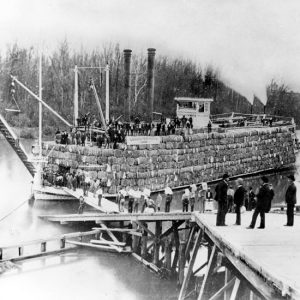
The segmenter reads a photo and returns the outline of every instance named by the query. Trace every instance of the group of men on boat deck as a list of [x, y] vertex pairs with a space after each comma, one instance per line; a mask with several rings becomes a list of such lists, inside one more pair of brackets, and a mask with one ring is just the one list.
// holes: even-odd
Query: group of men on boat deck
[[140, 121], [139, 118], [135, 118], [133, 122], [126, 122], [122, 123], [118, 121], [111, 120], [107, 125], [107, 132], [101, 132], [93, 129], [102, 128], [100, 124], [95, 117], [91, 123], [90, 118], [90, 114], [86, 114], [83, 118], [78, 118], [78, 127], [71, 128], [70, 132], [64, 131], [60, 131], [58, 127], [55, 133], [55, 142], [58, 144], [64, 144], [68, 145], [72, 144], [76, 145], [85, 146], [88, 140], [99, 147], [117, 149], [119, 143], [125, 143], [125, 136], [134, 136], [138, 135], [149, 136], [157, 136], [175, 134], [177, 129], [185, 130], [185, 134], [190, 134], [193, 127], [193, 119], [184, 116], [181, 118], [175, 117], [175, 119], [170, 119], [167, 123], [164, 118], [160, 121], [151, 123]]

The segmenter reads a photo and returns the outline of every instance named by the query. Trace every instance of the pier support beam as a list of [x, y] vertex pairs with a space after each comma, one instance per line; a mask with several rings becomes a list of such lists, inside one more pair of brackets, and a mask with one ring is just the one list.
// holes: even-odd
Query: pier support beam
[[166, 238], [165, 241], [165, 257], [164, 266], [169, 272], [171, 269], [171, 262], [172, 256], [171, 258], [172, 250], [172, 244], [169, 238]]
[[213, 259], [215, 255], [216, 249], [216, 245], [214, 245], [212, 250], [210, 256], [206, 272], [204, 278], [204, 279], [201, 286], [200, 292], [198, 298], [198, 300], [202, 300], [204, 295], [204, 292], [206, 285], [208, 277], [212, 270], [213, 263]]
[[144, 232], [144, 233], [141, 239], [142, 243], [141, 248], [141, 255], [143, 259], [147, 259], [148, 254], [147, 251], [147, 242], [148, 238], [147, 236], [147, 232]]
[[160, 241], [160, 237], [162, 230], [162, 226], [161, 221], [156, 221], [155, 230], [155, 234], [154, 251], [154, 257], [153, 261], [155, 265], [159, 267], [158, 265], [159, 263], [159, 259]]
[[180, 244], [179, 240], [179, 236], [177, 228], [174, 230], [174, 234], [175, 250], [175, 254], [173, 259], [172, 268], [172, 272], [175, 273], [176, 273], [176, 269], [179, 255], [179, 244]]
[[[132, 250], [135, 254], [137, 252], [138, 244], [138, 237], [134, 235], [132, 238]], [[136, 230], [138, 226], [136, 222], [133, 222], [132, 225], [132, 229]]]
[[183, 300], [185, 297], [187, 291], [190, 278], [193, 272], [193, 268], [194, 264], [202, 238], [203, 232], [202, 234], [202, 230], [199, 230], [197, 235], [196, 239], [192, 252], [190, 261], [188, 266], [188, 270], [186, 275], [184, 278], [183, 282], [178, 299], [179, 300]]
[[182, 284], [184, 280], [184, 272], [186, 259], [185, 254], [186, 247], [186, 243], [185, 241], [181, 241], [179, 247], [179, 255], [178, 272], [178, 285], [182, 285]]

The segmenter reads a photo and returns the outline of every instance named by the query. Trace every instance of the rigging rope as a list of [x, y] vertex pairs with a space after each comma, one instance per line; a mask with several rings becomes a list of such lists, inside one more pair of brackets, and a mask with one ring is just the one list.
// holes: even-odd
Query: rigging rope
[[28, 199], [24, 201], [16, 207], [6, 215], [0, 219], [0, 223], [1, 222], [6, 218], [9, 216], [18, 209], [25, 204], [28, 200]]

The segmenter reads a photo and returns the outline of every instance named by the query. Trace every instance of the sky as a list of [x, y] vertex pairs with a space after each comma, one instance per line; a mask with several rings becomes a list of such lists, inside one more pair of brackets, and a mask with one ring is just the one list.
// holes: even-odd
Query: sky
[[274, 79], [295, 91], [300, 92], [300, 1], [296, 0], [157, 0], [14, 0], [6, 1], [1, 0], [0, 19], [0, 52], [5, 50], [7, 45], [17, 42], [21, 46], [34, 46], [49, 54], [62, 40], [67, 39], [71, 48], [76, 49], [83, 47], [88, 50], [100, 48], [106, 43], [120, 43], [121, 49], [129, 48], [138, 53], [152, 47], [157, 48], [157, 54], [188, 58], [204, 67], [211, 65], [217, 68], [223, 81], [252, 102], [255, 94], [264, 104], [266, 100], [266, 86]]

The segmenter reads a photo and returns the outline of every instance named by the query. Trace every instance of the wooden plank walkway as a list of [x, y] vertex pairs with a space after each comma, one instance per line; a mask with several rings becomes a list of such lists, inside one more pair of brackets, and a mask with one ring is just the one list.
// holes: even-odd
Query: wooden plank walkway
[[[101, 206], [98, 206], [98, 196], [94, 197], [94, 195], [90, 192], [89, 191], [87, 196], [84, 196], [85, 202], [85, 203], [98, 210], [101, 212], [114, 213], [119, 212], [119, 209], [118, 204], [104, 198], [102, 198], [101, 202]], [[83, 192], [82, 189], [77, 188], [75, 192], [74, 190], [64, 187], [63, 190], [65, 191], [76, 198], [79, 199], [80, 196], [83, 196]]]
[[[242, 226], [235, 226], [235, 214], [227, 214], [226, 219], [227, 226], [223, 227], [219, 227], [215, 226], [216, 218], [216, 214], [205, 214], [195, 213], [195, 221], [204, 231], [231, 262], [253, 286], [269, 299], [276, 299], [273, 293], [276, 289], [284, 296], [288, 295], [292, 299], [300, 299], [300, 217], [295, 216], [295, 223], [294, 227], [289, 227], [283, 226], [286, 222], [286, 215], [274, 214], [270, 213], [266, 215], [266, 229], [245, 229], [250, 224], [252, 213], [247, 212], [242, 215]], [[258, 217], [256, 226], [259, 226], [260, 217]]]
[[46, 220], [54, 222], [66, 223], [71, 222], [84, 222], [93, 221], [97, 223], [100, 223], [104, 221], [145, 221], [149, 222], [162, 221], [172, 221], [187, 220], [191, 220], [191, 213], [183, 213], [178, 211], [174, 211], [169, 213], [160, 212], [152, 213], [136, 213], [128, 214], [130, 213], [108, 214], [93, 213], [77, 214], [53, 215], [40, 215], [39, 217]]

